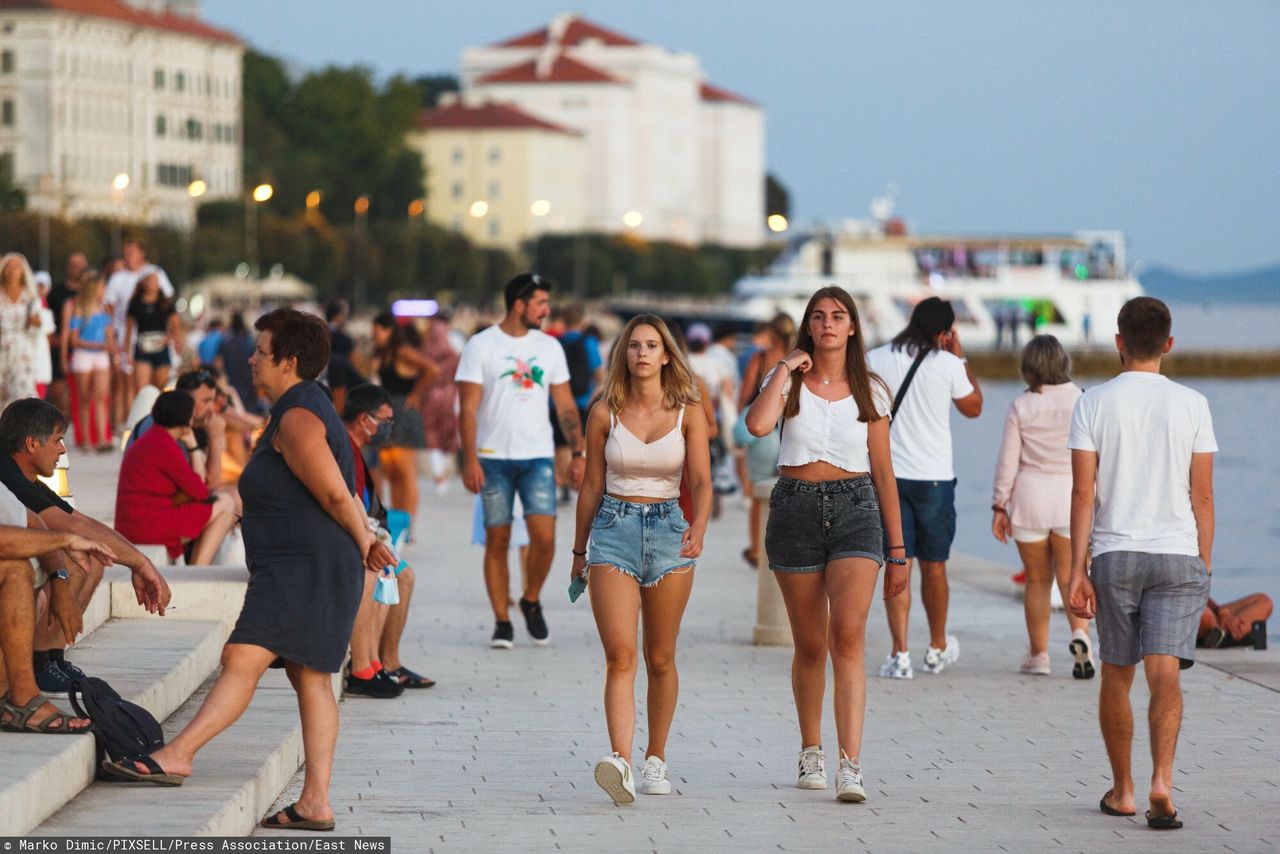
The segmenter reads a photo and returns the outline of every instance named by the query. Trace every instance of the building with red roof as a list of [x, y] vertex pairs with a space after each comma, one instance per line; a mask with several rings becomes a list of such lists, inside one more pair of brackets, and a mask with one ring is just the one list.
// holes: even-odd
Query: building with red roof
[[757, 246], [764, 237], [764, 110], [748, 98], [709, 82], [695, 54], [671, 50], [611, 29], [577, 15], [564, 14], [537, 29], [463, 51], [461, 76], [465, 101], [512, 104], [526, 114], [581, 133], [585, 152], [586, 226], [594, 231], [631, 231], [645, 238], [693, 243], [710, 242], [739, 246]]
[[191, 227], [198, 199], [238, 197], [241, 193], [242, 133], [241, 69], [244, 45], [237, 36], [199, 19], [199, 0], [0, 0], [0, 156], [17, 182], [27, 190], [29, 207], [72, 218], [97, 217]]

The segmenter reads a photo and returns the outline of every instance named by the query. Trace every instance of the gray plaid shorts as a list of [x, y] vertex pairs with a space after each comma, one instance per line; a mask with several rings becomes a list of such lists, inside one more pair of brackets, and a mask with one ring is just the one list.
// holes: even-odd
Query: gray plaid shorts
[[1181, 658], [1184, 668], [1194, 662], [1196, 636], [1201, 615], [1209, 595], [1210, 581], [1204, 562], [1197, 556], [1120, 551], [1112, 551], [1094, 557], [1090, 572], [1097, 599], [1097, 626], [1100, 658], [1107, 663], [1120, 666], [1136, 665], [1145, 655], [1160, 654]]

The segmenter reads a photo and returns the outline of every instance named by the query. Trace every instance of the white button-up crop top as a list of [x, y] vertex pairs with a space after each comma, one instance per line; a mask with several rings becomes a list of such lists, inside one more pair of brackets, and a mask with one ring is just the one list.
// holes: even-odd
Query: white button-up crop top
[[606, 492], [617, 497], [627, 496], [669, 500], [678, 497], [685, 458], [685, 440], [681, 429], [685, 409], [682, 405], [677, 416], [676, 426], [665, 435], [649, 443], [640, 440], [611, 412], [611, 429], [604, 448], [606, 465]]
[[[797, 415], [784, 421], [781, 436], [778, 466], [799, 466], [821, 460], [848, 472], [870, 472], [870, 464], [867, 442], [868, 424], [859, 420], [859, 411], [852, 395], [833, 401], [822, 399], [800, 383], [801, 400]], [[879, 383], [873, 383], [873, 396], [877, 412], [888, 417], [892, 403]], [[762, 388], [767, 385], [772, 376], [772, 371], [761, 384]], [[784, 388], [784, 399], [790, 390], [789, 381]]]

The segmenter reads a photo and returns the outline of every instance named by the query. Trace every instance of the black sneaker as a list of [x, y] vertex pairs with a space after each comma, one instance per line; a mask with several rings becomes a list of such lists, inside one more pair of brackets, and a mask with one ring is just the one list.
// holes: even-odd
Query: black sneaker
[[544, 618], [540, 602], [530, 602], [521, 597], [519, 604], [525, 620], [527, 629], [535, 644], [540, 645], [545, 645], [549, 643], [549, 631]]
[[345, 687], [347, 693], [379, 699], [388, 699], [400, 696], [404, 692], [404, 687], [384, 670], [379, 670], [372, 678], [362, 679], [350, 674], [346, 676]]
[[83, 679], [88, 677], [78, 666], [64, 659], [57, 660], [58, 668], [67, 676], [69, 680]]
[[499, 621], [495, 623], [495, 628], [491, 640], [490, 648], [499, 649], [509, 649], [513, 648], [514, 633], [512, 623], [508, 621]]
[[68, 694], [71, 683], [71, 677], [59, 666], [59, 662], [52, 660], [46, 660], [43, 664], [39, 665], [35, 672], [36, 683], [42, 693], [49, 696], [56, 696]]

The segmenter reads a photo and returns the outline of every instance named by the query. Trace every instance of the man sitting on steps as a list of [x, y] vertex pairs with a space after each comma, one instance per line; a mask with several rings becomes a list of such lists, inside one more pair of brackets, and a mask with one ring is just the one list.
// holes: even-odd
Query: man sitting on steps
[[[58, 460], [66, 451], [63, 438], [68, 423], [61, 412], [49, 402], [34, 398], [16, 400], [0, 416], [0, 483], [11, 492], [53, 532], [74, 534], [106, 544], [118, 562], [130, 568], [137, 602], [150, 612], [163, 615], [171, 597], [169, 587], [150, 560], [110, 527], [77, 511], [39, 480], [41, 476], [52, 476]], [[65, 660], [65, 639], [46, 626], [37, 627], [34, 658], [37, 683], [45, 693], [66, 693], [77, 670]], [[101, 579], [106, 563], [91, 557], [87, 571], [72, 582], [74, 597], [82, 614]]]

